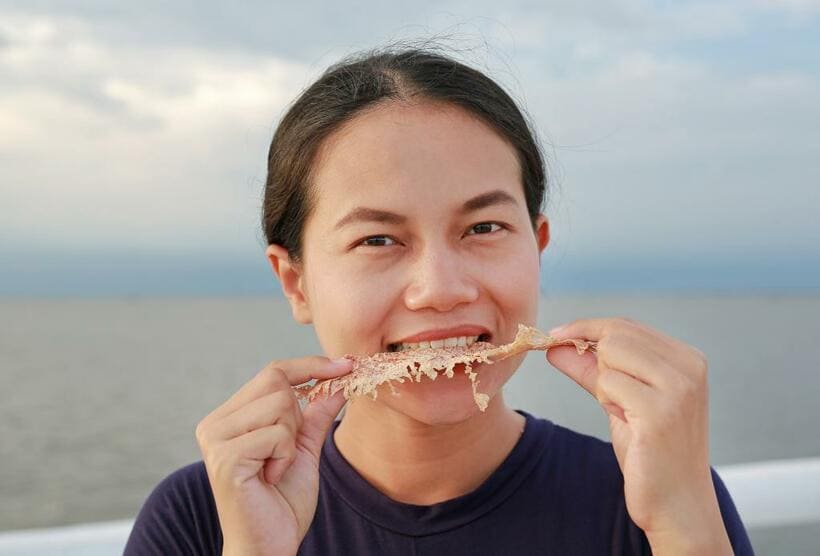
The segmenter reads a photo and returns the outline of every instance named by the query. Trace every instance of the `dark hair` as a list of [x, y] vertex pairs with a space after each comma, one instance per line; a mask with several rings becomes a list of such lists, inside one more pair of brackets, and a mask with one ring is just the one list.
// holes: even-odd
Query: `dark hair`
[[277, 127], [268, 153], [268, 169], [262, 209], [262, 227], [268, 244], [281, 244], [295, 263], [301, 262], [303, 227], [312, 206], [312, 180], [313, 164], [322, 141], [344, 124], [366, 109], [393, 101], [438, 101], [461, 107], [493, 128], [515, 148], [521, 168], [521, 175], [527, 207], [533, 226], [544, 202], [546, 181], [544, 160], [534, 132], [513, 99], [495, 82], [483, 73], [449, 57], [426, 48], [395, 48], [389, 46], [352, 55], [331, 66], [296, 99]]

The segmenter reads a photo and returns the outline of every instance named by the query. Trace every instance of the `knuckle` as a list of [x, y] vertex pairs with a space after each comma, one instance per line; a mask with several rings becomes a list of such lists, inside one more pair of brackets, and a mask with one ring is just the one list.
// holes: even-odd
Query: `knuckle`
[[230, 459], [231, 457], [229, 451], [223, 450], [209, 454], [205, 460], [206, 466], [214, 476], [220, 479], [230, 475], [230, 470], [232, 467]]
[[694, 365], [693, 365], [696, 375], [700, 379], [705, 379], [708, 373], [708, 360], [706, 355], [700, 350], [696, 348], [692, 348], [694, 353]]
[[277, 416], [288, 413], [292, 409], [291, 392], [280, 390], [270, 395], [270, 403], [271, 411]]
[[277, 451], [285, 447], [290, 444], [295, 444], [295, 433], [288, 424], [280, 421], [271, 426], [270, 430], [270, 434]]
[[267, 366], [262, 373], [262, 379], [265, 389], [269, 391], [274, 391], [282, 389], [286, 386], [289, 387], [289, 383], [283, 369], [275, 362]]
[[206, 445], [208, 442], [208, 426], [205, 420], [201, 420], [197, 425], [195, 429], [195, 437], [199, 445], [202, 446]]
[[286, 436], [290, 434], [289, 428], [285, 424], [280, 421], [277, 421], [267, 427], [267, 431], [270, 436], [275, 439], [280, 440]]
[[671, 387], [671, 391], [675, 393], [684, 393], [690, 386], [690, 382], [684, 374], [671, 367], [668, 367], [663, 370], [668, 383]]

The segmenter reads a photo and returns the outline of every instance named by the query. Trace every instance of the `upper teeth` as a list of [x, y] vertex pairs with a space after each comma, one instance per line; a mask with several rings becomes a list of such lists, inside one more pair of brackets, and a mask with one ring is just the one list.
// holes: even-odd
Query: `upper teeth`
[[477, 340], [478, 336], [461, 336], [437, 340], [425, 341], [414, 343], [413, 342], [396, 344], [396, 351], [406, 351], [418, 349], [463, 346], [468, 346], [472, 344]]

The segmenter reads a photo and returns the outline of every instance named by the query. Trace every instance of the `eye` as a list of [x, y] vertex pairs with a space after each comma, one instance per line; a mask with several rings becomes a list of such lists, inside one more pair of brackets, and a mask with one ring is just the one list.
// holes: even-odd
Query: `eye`
[[471, 235], [483, 235], [497, 231], [504, 228], [501, 225], [495, 222], [483, 222], [475, 225], [471, 227], [470, 232], [476, 232]]
[[381, 247], [393, 245], [397, 242], [388, 236], [384, 235], [377, 235], [368, 237], [359, 242], [357, 245], [361, 246], [372, 247]]

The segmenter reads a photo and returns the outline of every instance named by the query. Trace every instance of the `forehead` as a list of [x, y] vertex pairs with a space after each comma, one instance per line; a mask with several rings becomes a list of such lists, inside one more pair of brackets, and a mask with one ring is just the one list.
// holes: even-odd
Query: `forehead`
[[445, 197], [457, 202], [490, 189], [505, 189], [523, 202], [520, 168], [514, 148], [487, 124], [463, 109], [447, 104], [426, 102], [422, 103], [391, 103], [379, 106], [359, 115], [327, 138], [317, 154], [314, 172], [314, 215], [327, 217], [361, 204], [394, 208], [398, 202], [406, 209], [437, 199], [439, 205], [446, 205]]

